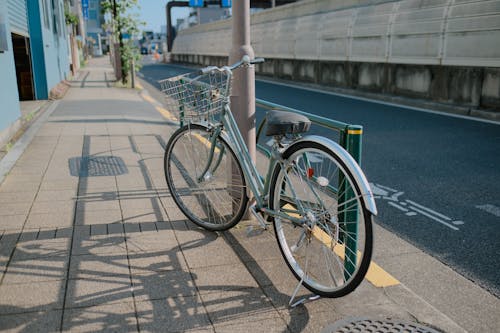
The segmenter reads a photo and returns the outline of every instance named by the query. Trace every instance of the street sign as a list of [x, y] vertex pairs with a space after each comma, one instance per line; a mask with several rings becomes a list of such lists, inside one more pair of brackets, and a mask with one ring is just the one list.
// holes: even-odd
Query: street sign
[[189, 0], [189, 6], [192, 7], [204, 7], [204, 0]]
[[232, 4], [232, 0], [221, 0], [221, 7], [224, 8], [231, 8]]
[[82, 10], [82, 15], [85, 21], [89, 19], [89, 0], [81, 0]]

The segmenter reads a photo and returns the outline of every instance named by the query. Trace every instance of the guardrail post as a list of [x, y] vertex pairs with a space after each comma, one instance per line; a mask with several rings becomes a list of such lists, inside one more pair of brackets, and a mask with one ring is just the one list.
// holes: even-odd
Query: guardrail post
[[[346, 251], [344, 264], [345, 270], [345, 278], [348, 279], [354, 272], [356, 268], [357, 258], [357, 241], [352, 238], [358, 236], [358, 223], [346, 223], [344, 227], [347, 235], [355, 235], [352, 237], [344, 237], [345, 248], [351, 250], [350, 252]], [[341, 140], [340, 144], [349, 152], [359, 165], [361, 164], [362, 134], [362, 126], [352, 125], [348, 125], [341, 136]], [[355, 206], [351, 206], [351, 202], [344, 207], [340, 206], [345, 202], [349, 202], [354, 196], [354, 192], [345, 184], [344, 179], [340, 178], [338, 183], [342, 184], [338, 192], [343, 194], [339, 198], [338, 206], [347, 211], [340, 214], [339, 221], [358, 222], [358, 217], [359, 207]]]

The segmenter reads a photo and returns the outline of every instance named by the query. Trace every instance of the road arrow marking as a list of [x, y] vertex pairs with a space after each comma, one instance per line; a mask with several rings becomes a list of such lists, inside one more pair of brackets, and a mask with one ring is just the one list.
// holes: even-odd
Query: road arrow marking
[[493, 215], [500, 217], [500, 207], [490, 204], [483, 204], [485, 205], [480, 205], [474, 206], [477, 208]]

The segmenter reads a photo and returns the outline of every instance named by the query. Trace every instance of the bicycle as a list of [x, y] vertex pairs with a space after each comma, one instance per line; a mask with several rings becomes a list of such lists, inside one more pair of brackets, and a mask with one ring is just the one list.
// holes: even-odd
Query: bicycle
[[273, 138], [267, 174], [263, 178], [253, 163], [231, 112], [229, 97], [231, 93], [232, 72], [237, 68], [263, 62], [262, 58], [250, 60], [247, 56], [234, 65], [222, 67], [207, 67], [195, 72], [159, 81], [170, 109], [179, 111], [182, 124], [169, 139], [164, 156], [164, 168], [167, 185], [177, 206], [195, 224], [212, 231], [224, 231], [234, 226], [240, 221], [248, 207], [263, 227], [272, 221], [281, 253], [292, 272], [299, 281], [296, 292], [301, 284], [317, 295], [325, 297], [341, 297], [351, 292], [360, 284], [368, 269], [372, 252], [372, 218], [377, 212], [372, 192], [361, 169], [348, 152], [336, 143], [326, 138], [314, 135], [302, 135], [309, 130], [311, 122], [303, 115], [276, 110], [269, 111], [266, 116], [267, 126], [266, 135]]

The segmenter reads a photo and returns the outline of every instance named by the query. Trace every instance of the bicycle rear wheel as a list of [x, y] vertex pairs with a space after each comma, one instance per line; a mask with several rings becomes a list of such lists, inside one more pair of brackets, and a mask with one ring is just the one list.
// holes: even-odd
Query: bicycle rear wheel
[[174, 133], [167, 144], [164, 159], [165, 177], [172, 197], [183, 213], [192, 221], [203, 228], [214, 231], [219, 231], [229, 229], [239, 222], [243, 215], [249, 199], [246, 194], [246, 185], [241, 166], [232, 149], [220, 135], [215, 140], [215, 147], [211, 145], [212, 133], [207, 127], [194, 124], [190, 124], [181, 128]]
[[270, 191], [270, 205], [272, 210], [282, 212], [282, 217], [274, 217], [275, 232], [281, 252], [290, 269], [299, 281], [303, 278], [303, 285], [312, 292], [325, 297], [341, 297], [351, 292], [360, 284], [366, 273], [371, 259], [372, 247], [372, 215], [366, 208], [361, 195], [360, 188], [352, 174], [339, 157], [328, 147], [315, 142], [302, 141], [289, 147], [283, 154], [284, 166], [277, 165], [273, 173]]

